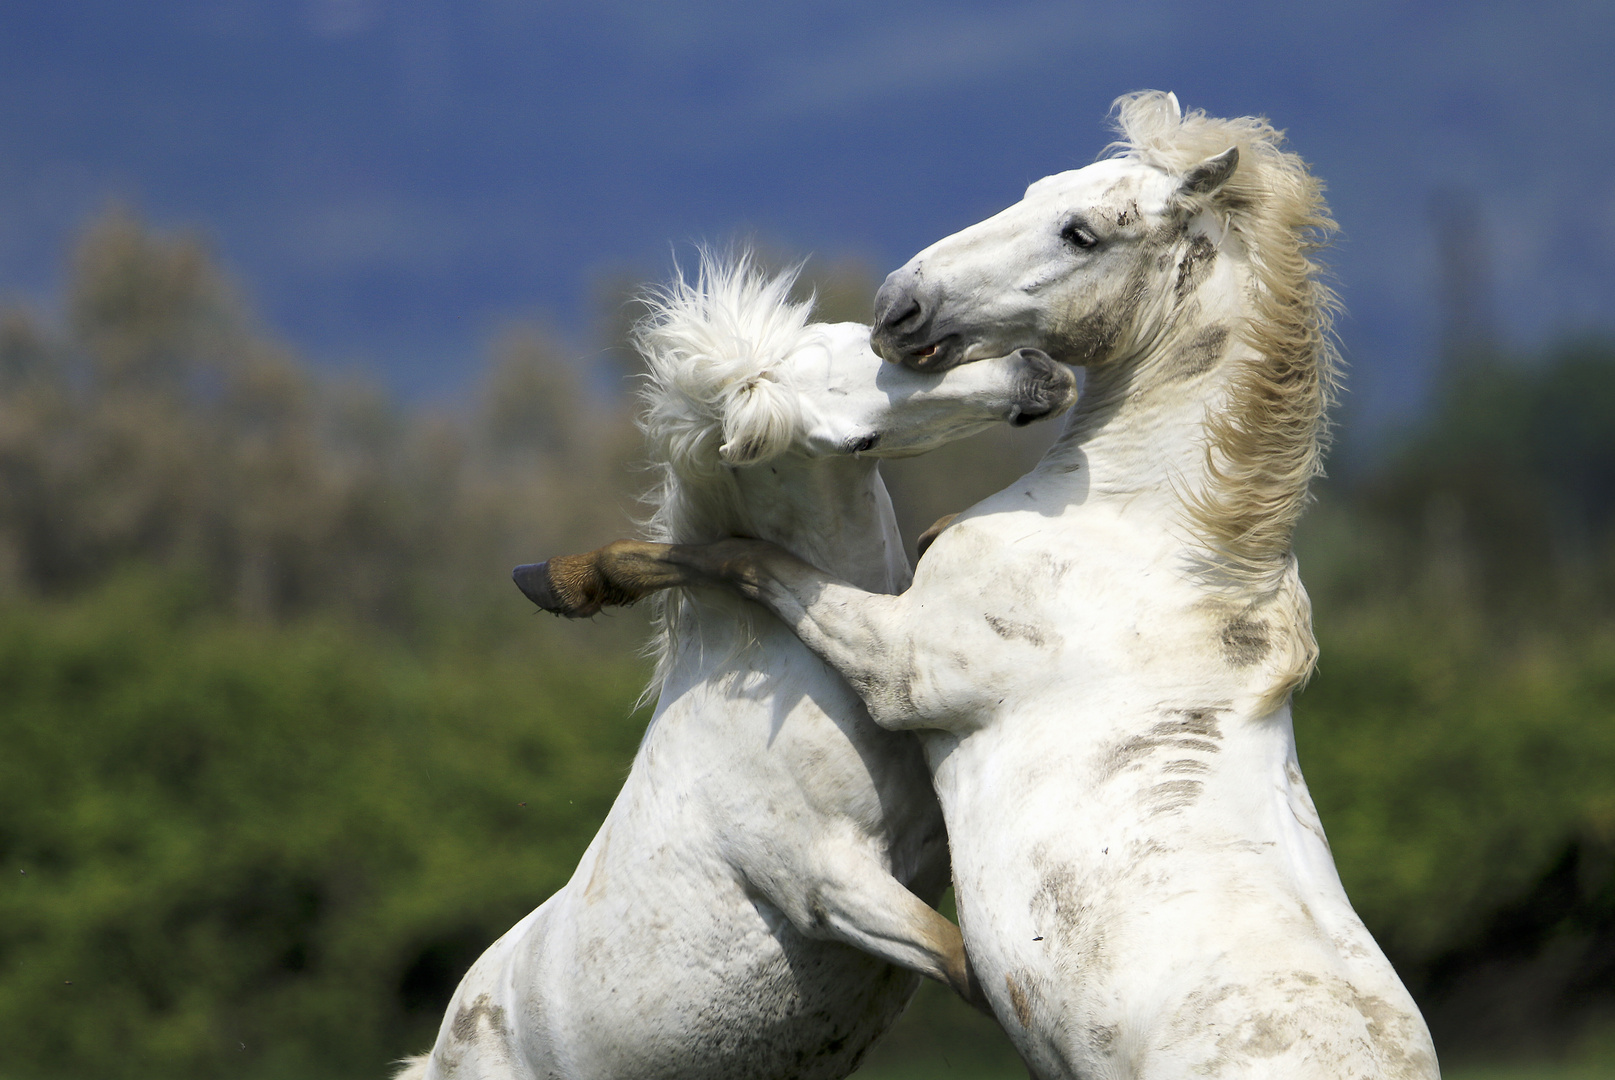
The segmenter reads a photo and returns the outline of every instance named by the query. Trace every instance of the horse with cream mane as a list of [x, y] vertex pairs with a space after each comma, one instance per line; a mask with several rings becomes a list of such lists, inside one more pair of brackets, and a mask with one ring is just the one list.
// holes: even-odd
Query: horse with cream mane
[[880, 726], [919, 732], [949, 831], [961, 930], [985, 995], [1036, 1076], [1052, 1078], [1435, 1078], [1439, 1073], [1428, 1031], [1412, 999], [1348, 902], [1297, 760], [1289, 703], [1318, 652], [1290, 538], [1323, 450], [1337, 362], [1330, 327], [1333, 303], [1314, 256], [1333, 228], [1317, 180], [1266, 120], [1183, 115], [1173, 95], [1148, 91], [1120, 98], [1117, 152], [1089, 166], [1034, 182], [1019, 203], [928, 248], [887, 279], [878, 296], [874, 348], [895, 366], [952, 373], [1021, 346], [1087, 369], [1082, 402], [1034, 472], [960, 515], [939, 533], [902, 596], [877, 595], [776, 546], [749, 540], [656, 548], [621, 544], [551, 561], [558, 611], [585, 605], [602, 590], [719, 582], [770, 609], [858, 690]]

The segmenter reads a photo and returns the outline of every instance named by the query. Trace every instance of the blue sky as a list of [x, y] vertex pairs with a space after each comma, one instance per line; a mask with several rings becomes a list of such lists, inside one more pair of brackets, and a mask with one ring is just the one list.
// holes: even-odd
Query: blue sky
[[0, 9], [0, 295], [52, 302], [73, 232], [116, 197], [159, 224], [199, 228], [256, 301], [266, 323], [314, 360], [371, 369], [410, 397], [457, 397], [475, 376], [491, 337], [514, 319], [542, 318], [585, 355], [604, 279], [665, 272], [671, 245], [752, 233], [789, 252], [861, 261], [881, 275], [925, 245], [1014, 201], [1031, 179], [1089, 162], [1109, 139], [1103, 117], [1116, 94], [1156, 86], [1214, 114], [1266, 113], [1325, 179], [1345, 235], [1332, 260], [1351, 315], [1342, 324], [1358, 409], [1389, 416], [1415, 403], [1436, 339], [1432, 196], [1455, 187], [1474, 195], [1490, 256], [1499, 330], [1526, 349], [1573, 331], [1615, 332], [1615, 4], [1586, 2], [1297, 4], [852, 2], [550, 3], [521, 0], [178, 0], [155, 4], [14, 0]]

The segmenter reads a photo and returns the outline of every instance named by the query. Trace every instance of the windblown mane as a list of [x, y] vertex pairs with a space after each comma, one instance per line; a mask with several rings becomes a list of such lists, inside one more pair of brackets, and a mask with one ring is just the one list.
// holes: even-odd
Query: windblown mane
[[[787, 450], [799, 436], [802, 419], [787, 360], [822, 340], [818, 327], [810, 322], [814, 301], [794, 302], [789, 297], [800, 268], [767, 275], [747, 252], [724, 258], [703, 250], [693, 284], [680, 271], [671, 285], [647, 292], [642, 298], [648, 312], [634, 329], [633, 341], [647, 368], [638, 423], [647, 440], [648, 466], [656, 478], [644, 500], [650, 511], [641, 529], [645, 540], [699, 545], [749, 531], [733, 468], [761, 463]], [[650, 698], [661, 685], [672, 658], [673, 641], [692, 601], [685, 590], [669, 590], [654, 597], [654, 635], [649, 647], [657, 668], [645, 696]]]
[[1296, 571], [1292, 545], [1294, 528], [1308, 500], [1308, 484], [1320, 472], [1330, 433], [1328, 411], [1337, 394], [1340, 362], [1331, 325], [1338, 300], [1320, 278], [1323, 268], [1313, 257], [1337, 229], [1323, 198], [1323, 186], [1300, 157], [1283, 149], [1284, 135], [1263, 118], [1216, 119], [1199, 110], [1182, 115], [1174, 95], [1147, 90], [1116, 101], [1118, 153], [1179, 175], [1232, 146], [1240, 155], [1235, 172], [1206, 202], [1245, 244], [1254, 276], [1254, 312], [1241, 334], [1253, 353], [1233, 374], [1222, 409], [1207, 421], [1208, 487], [1188, 501], [1189, 527], [1209, 551], [1218, 577], [1254, 603], [1274, 601], [1287, 610], [1292, 652], [1277, 695], [1280, 699], [1309, 676], [1317, 656], [1308, 601]]

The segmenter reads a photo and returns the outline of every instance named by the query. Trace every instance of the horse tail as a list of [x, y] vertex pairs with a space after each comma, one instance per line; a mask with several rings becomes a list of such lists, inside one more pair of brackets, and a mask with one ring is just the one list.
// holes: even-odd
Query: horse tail
[[392, 1080], [424, 1080], [427, 1076], [427, 1069], [431, 1054], [422, 1054], [417, 1056], [403, 1059], [395, 1064], [402, 1067], [393, 1075]]

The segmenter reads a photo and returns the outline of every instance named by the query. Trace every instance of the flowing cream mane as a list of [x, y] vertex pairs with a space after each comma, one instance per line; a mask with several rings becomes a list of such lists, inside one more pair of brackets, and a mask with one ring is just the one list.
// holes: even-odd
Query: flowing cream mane
[[1204, 203], [1244, 243], [1253, 273], [1253, 312], [1240, 334], [1251, 350], [1232, 374], [1223, 408], [1207, 418], [1207, 486], [1186, 501], [1190, 528], [1209, 553], [1214, 575], [1253, 605], [1270, 609], [1290, 640], [1289, 656], [1279, 663], [1281, 684], [1271, 696], [1275, 704], [1307, 679], [1317, 659], [1309, 602], [1299, 580], [1292, 545], [1294, 528], [1308, 500], [1308, 484], [1320, 472], [1330, 433], [1328, 411], [1337, 394], [1340, 362], [1331, 324], [1339, 301], [1320, 277], [1324, 268], [1313, 258], [1337, 230], [1323, 199], [1323, 187], [1299, 156], [1283, 149], [1284, 136], [1264, 118], [1215, 119], [1198, 110], [1182, 115], [1172, 94], [1150, 91], [1120, 97], [1115, 104], [1120, 141], [1108, 149], [1179, 176], [1231, 146], [1239, 149], [1238, 168]]
[[[638, 424], [645, 437], [653, 483], [643, 500], [650, 512], [642, 523], [642, 538], [665, 543], [702, 544], [750, 532], [733, 469], [766, 461], [786, 451], [799, 438], [802, 417], [788, 362], [793, 355], [822, 343], [821, 333], [811, 321], [814, 301], [794, 302], [789, 298], [800, 268], [767, 275], [747, 252], [724, 258], [703, 250], [693, 283], [680, 271], [671, 285], [646, 292], [642, 299], [648, 311], [635, 328], [633, 341], [647, 368]], [[660, 687], [672, 660], [673, 641], [693, 602], [685, 589], [659, 592], [652, 600], [654, 634], [647, 648], [657, 667], [644, 696], [650, 699]]]

